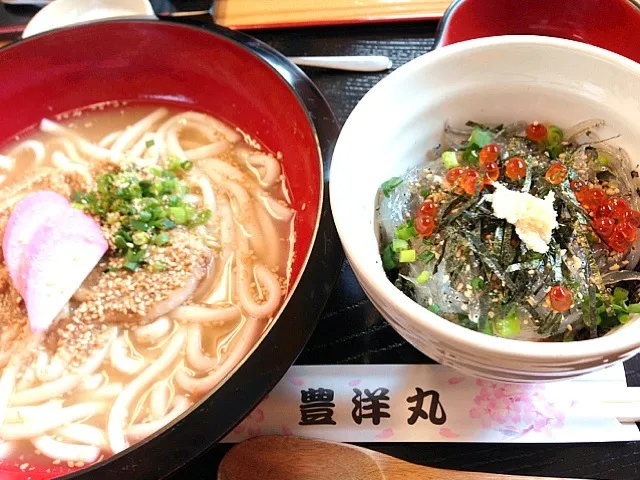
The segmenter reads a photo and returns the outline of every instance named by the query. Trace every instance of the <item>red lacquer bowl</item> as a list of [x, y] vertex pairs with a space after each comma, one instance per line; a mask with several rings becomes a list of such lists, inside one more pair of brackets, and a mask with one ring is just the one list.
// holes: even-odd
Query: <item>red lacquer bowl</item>
[[[0, 117], [0, 143], [47, 117], [76, 108], [110, 100], [161, 102], [210, 113], [240, 128], [269, 148], [282, 152], [294, 208], [299, 212], [295, 218], [296, 242], [292, 274], [293, 292], [289, 294], [284, 310], [246, 360], [219, 389], [169, 428], [92, 469], [83, 470], [79, 475], [91, 479], [123, 478], [129, 475], [146, 479], [163, 477], [201, 453], [236, 425], [284, 374], [306, 342], [314, 327], [339, 271], [342, 256], [325, 193], [330, 152], [338, 132], [338, 126], [326, 102], [302, 72], [273, 50], [254, 39], [219, 27], [152, 21], [118, 21], [98, 23], [61, 30], [37, 36], [0, 50], [0, 103], [3, 113]], [[0, 479], [43, 479], [68, 473], [69, 469], [49, 465], [43, 470], [21, 472], [16, 464], [4, 463], [0, 468]]]
[[590, 44], [618, 53], [640, 63], [640, 42], [637, 37], [640, 30], [640, 4], [634, 0], [543, 0], [455, 0], [443, 16], [438, 28], [436, 46], [442, 46], [476, 38], [506, 35], [538, 35], [563, 38]]

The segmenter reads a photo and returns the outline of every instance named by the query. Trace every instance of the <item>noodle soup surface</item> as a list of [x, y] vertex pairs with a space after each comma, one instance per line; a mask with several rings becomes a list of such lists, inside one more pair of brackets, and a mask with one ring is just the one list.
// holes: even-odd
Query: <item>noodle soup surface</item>
[[[294, 239], [294, 217], [280, 156], [270, 153], [244, 133], [207, 114], [157, 105], [111, 102], [47, 119], [0, 149], [0, 230], [4, 239], [0, 285], [0, 462], [28, 472], [38, 464], [82, 467], [119, 452], [170, 423], [216, 387], [246, 355], [276, 317], [289, 288]], [[93, 237], [83, 225], [96, 226]]]

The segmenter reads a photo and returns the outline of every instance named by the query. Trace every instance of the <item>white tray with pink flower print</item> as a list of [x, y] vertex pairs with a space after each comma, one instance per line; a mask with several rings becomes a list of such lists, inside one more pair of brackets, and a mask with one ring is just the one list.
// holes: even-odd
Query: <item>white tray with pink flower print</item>
[[294, 366], [261, 404], [226, 438], [224, 442], [239, 442], [249, 437], [268, 434], [306, 436], [341, 442], [513, 442], [534, 443], [627, 441], [640, 439], [640, 432], [634, 422], [640, 418], [640, 389], [627, 386], [623, 366], [617, 365], [606, 370], [563, 382], [540, 384], [506, 384], [467, 377], [447, 367], [436, 365], [355, 365], [351, 366]]

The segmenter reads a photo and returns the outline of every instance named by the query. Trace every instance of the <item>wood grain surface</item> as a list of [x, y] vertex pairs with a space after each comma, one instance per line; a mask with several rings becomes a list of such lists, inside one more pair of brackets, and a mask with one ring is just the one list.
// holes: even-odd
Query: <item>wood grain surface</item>
[[306, 438], [283, 436], [263, 436], [248, 440], [233, 447], [222, 460], [218, 472], [217, 480], [250, 480], [256, 478], [256, 472], [260, 472], [260, 480], [335, 480], [339, 479], [364, 480], [561, 480], [553, 477], [540, 477], [446, 470], [416, 465], [384, 454], [356, 446]]
[[320, 2], [315, 0], [228, 0], [216, 0], [215, 5], [215, 18], [217, 23], [234, 28], [254, 28], [258, 26], [272, 26], [315, 24], [331, 24], [358, 21], [369, 21], [437, 18], [443, 14], [450, 2], [445, 0], [407, 0], [403, 1], [373, 0], [324, 0]]

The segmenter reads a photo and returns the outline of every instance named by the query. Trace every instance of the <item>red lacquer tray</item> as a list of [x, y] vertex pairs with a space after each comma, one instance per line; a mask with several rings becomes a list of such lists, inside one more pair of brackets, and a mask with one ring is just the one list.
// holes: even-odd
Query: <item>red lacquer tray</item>
[[475, 38], [504, 35], [525, 34], [557, 37], [579, 41], [601, 47], [640, 62], [640, 3], [634, 0], [579, 0], [570, 2], [566, 0], [455, 0], [445, 13], [438, 27], [436, 46], [442, 46]]

